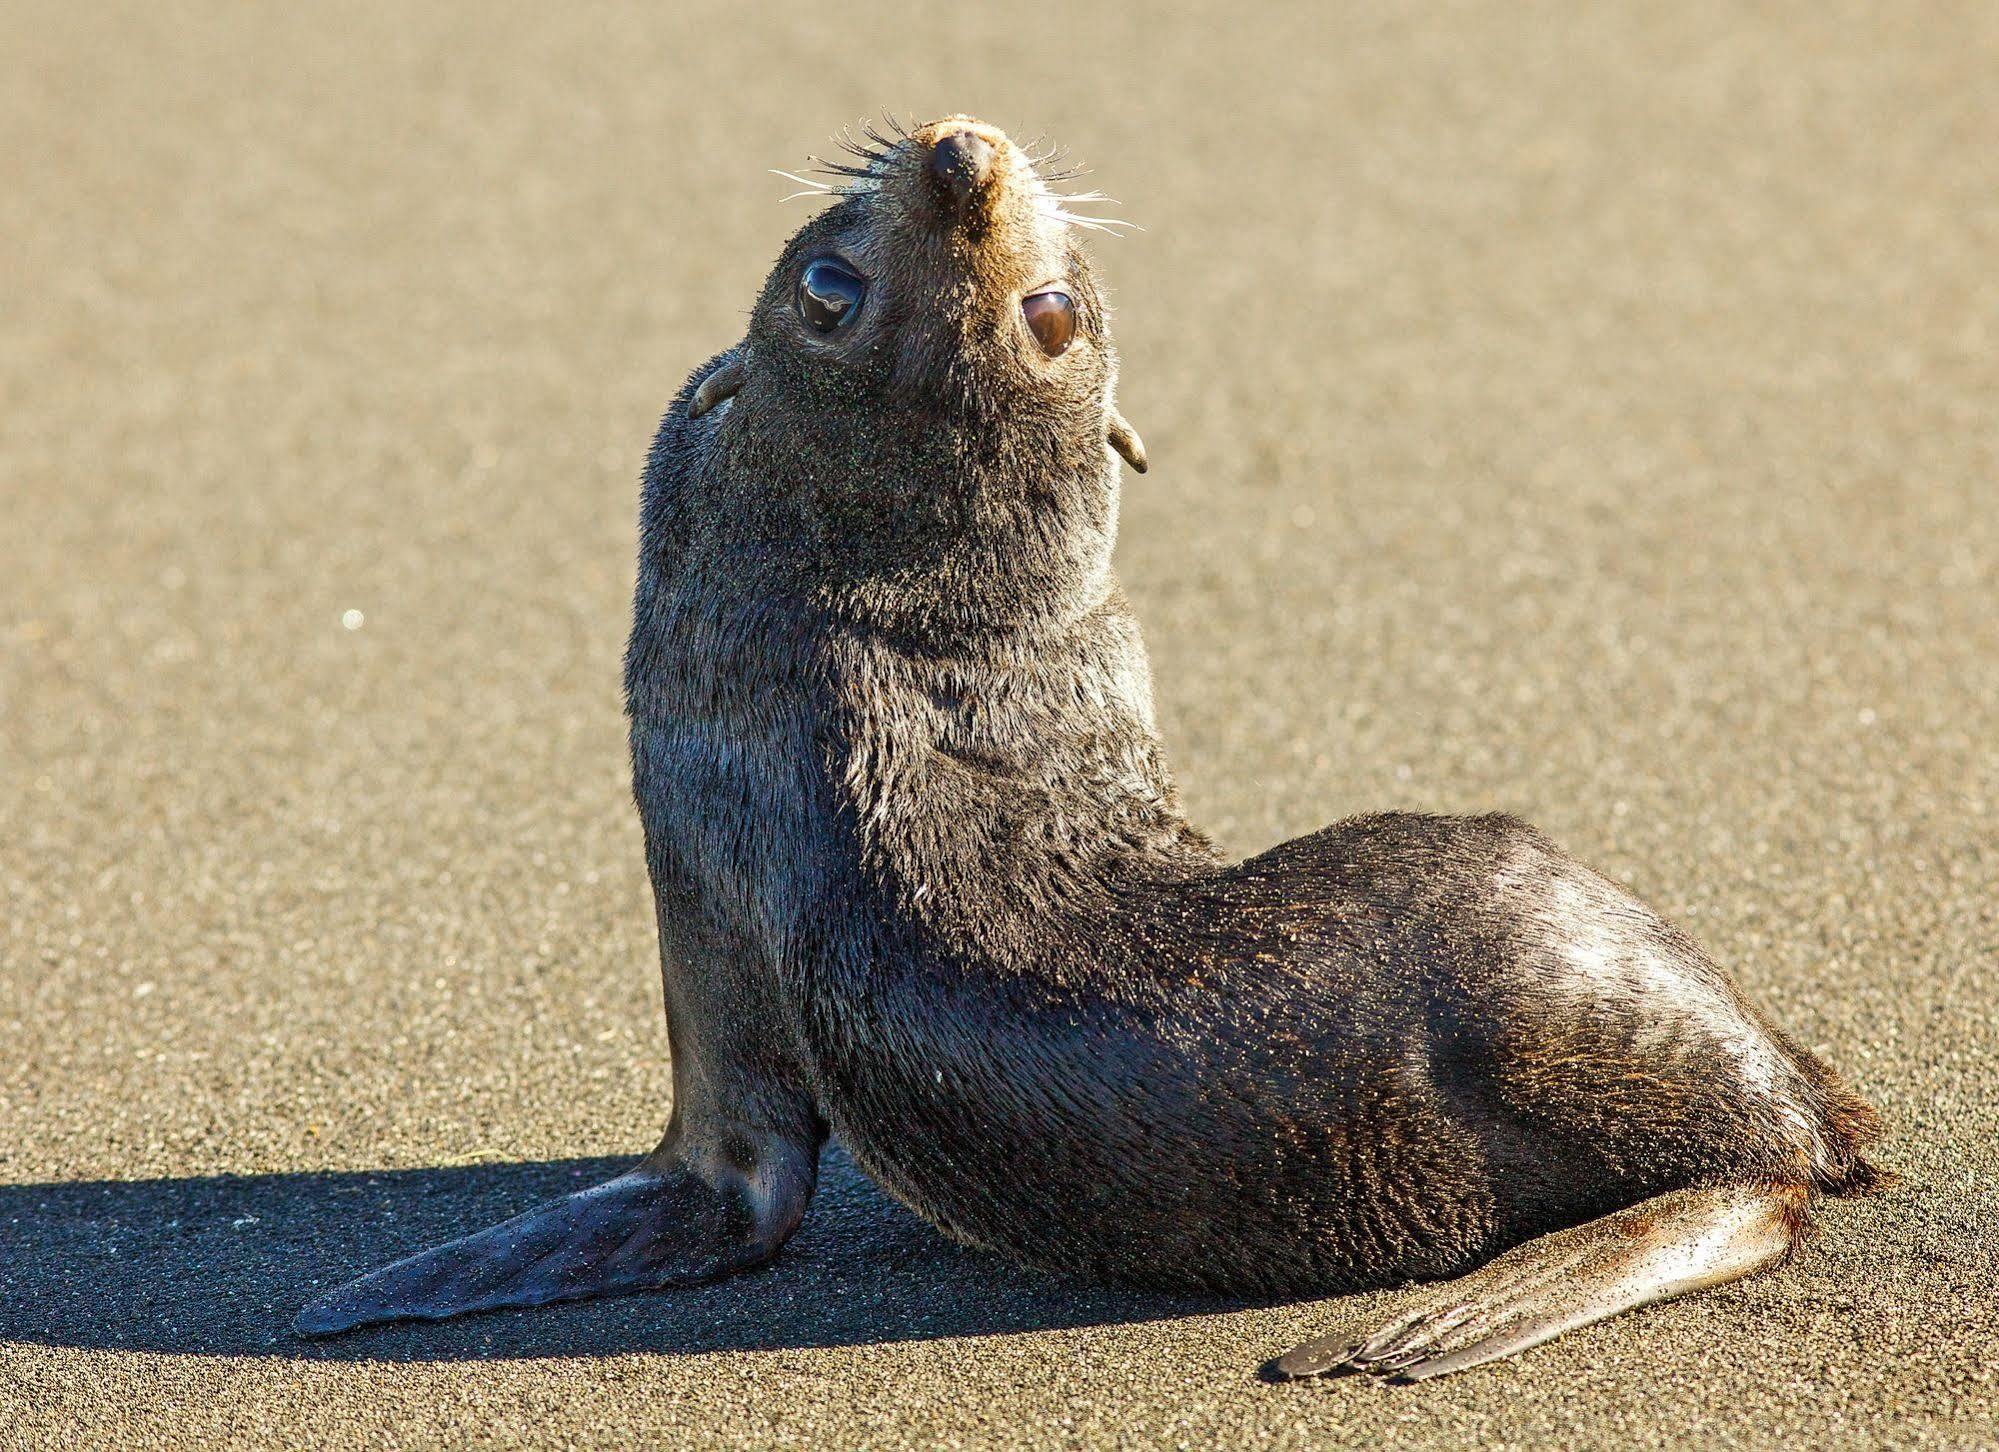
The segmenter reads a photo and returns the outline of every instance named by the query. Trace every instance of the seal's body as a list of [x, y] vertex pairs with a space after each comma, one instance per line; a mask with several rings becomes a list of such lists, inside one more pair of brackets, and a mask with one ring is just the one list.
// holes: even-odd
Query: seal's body
[[1288, 1297], [1475, 1273], [1371, 1337], [1302, 1346], [1275, 1364], [1287, 1376], [1351, 1367], [1417, 1378], [1476, 1364], [1618, 1310], [1762, 1269], [1790, 1253], [1812, 1194], [1865, 1189], [1873, 1113], [1749, 1005], [1693, 942], [1514, 819], [1373, 815], [1230, 864], [1183, 817], [1155, 735], [1145, 650], [1110, 570], [1120, 454], [1142, 469], [1144, 450], [1114, 405], [1115, 365], [1102, 304], [1062, 203], [1002, 134], [955, 117], [867, 151], [834, 206], [801, 229], [766, 285], [744, 343], [698, 370], [665, 418], [646, 473], [638, 592], [627, 669], [635, 785], [658, 907], [675, 1078], [674, 1116], [662, 1146], [629, 1175], [369, 1276], [306, 1308], [305, 1331], [683, 1283], [767, 1259], [799, 1221], [829, 1131], [890, 1191], [955, 1237], [1058, 1271], [1170, 1288]]

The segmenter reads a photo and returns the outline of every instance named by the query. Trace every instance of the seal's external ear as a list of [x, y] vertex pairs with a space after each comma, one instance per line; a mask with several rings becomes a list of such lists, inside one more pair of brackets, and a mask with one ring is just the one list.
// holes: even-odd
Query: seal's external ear
[[689, 419], [697, 419], [734, 396], [741, 388], [747, 376], [739, 359], [733, 358], [709, 374], [697, 388], [689, 404], [688, 415]]
[[1110, 445], [1139, 474], [1147, 473], [1148, 459], [1143, 441], [1131, 425], [1114, 405], [1109, 408], [1107, 438]]

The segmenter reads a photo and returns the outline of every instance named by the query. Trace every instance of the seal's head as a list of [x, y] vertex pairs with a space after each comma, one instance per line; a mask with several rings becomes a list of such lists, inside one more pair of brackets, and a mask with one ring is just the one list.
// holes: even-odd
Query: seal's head
[[[861, 164], [830, 168], [841, 182], [823, 188], [840, 201], [795, 234], [765, 285], [739, 366], [694, 404], [697, 413], [731, 395], [762, 366], [775, 373], [793, 366], [820, 392], [872, 406], [902, 402], [959, 415], [961, 424], [996, 409], [1115, 414], [1108, 397], [1114, 369], [1106, 310], [1073, 228], [1105, 223], [1073, 213], [1024, 150], [997, 128], [957, 115], [856, 150]], [[1111, 443], [1142, 473], [1143, 449], [1121, 420], [1104, 430]]]
[[994, 126], [958, 115], [875, 139], [821, 187], [835, 202], [794, 234], [763, 287], [743, 343], [712, 365], [687, 401], [690, 418], [712, 417], [716, 445], [740, 464], [816, 501], [815, 518], [842, 524], [854, 549], [870, 539], [949, 528], [968, 533], [995, 509], [1065, 499], [1108, 522], [1117, 471], [1106, 445], [1143, 472], [1144, 447], [1114, 406], [1115, 362], [1106, 307], [1076, 232], [1099, 221], [1076, 215], [1025, 151]]

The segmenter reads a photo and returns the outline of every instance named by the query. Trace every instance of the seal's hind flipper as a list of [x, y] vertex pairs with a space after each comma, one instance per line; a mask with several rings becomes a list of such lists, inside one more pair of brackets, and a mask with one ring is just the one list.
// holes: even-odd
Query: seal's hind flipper
[[1301, 1345], [1271, 1363], [1268, 1372], [1277, 1380], [1361, 1372], [1405, 1383], [1439, 1376], [1501, 1358], [1629, 1309], [1742, 1278], [1784, 1262], [1802, 1234], [1807, 1193], [1801, 1185], [1718, 1185], [1668, 1194], [1585, 1224], [1545, 1235], [1517, 1247], [1466, 1276], [1427, 1289], [1405, 1312], [1372, 1334], [1326, 1337]]
[[661, 1168], [649, 1160], [613, 1180], [538, 1207], [510, 1220], [396, 1262], [311, 1301], [296, 1316], [294, 1331], [311, 1336], [328, 1335], [371, 1323], [404, 1319], [442, 1319], [470, 1312], [620, 1294], [712, 1279], [769, 1259], [796, 1225], [814, 1184], [809, 1160], [803, 1173], [774, 1173], [717, 1188], [679, 1164]]

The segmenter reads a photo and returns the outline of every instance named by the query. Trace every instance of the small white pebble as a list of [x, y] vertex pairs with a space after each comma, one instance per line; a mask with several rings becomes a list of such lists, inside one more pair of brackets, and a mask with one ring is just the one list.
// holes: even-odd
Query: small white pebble
[[1873, 725], [1878, 717], [1876, 711], [1870, 707], [1864, 707], [1857, 712], [1857, 720], [1862, 727]]
[[365, 623], [365, 617], [362, 611], [358, 609], [350, 608], [341, 613], [341, 623], [343, 628], [349, 631], [359, 631]]
[[133, 990], [133, 997], [138, 998], [144, 998], [155, 991], [156, 983], [149, 981], [145, 981], [136, 985]]

